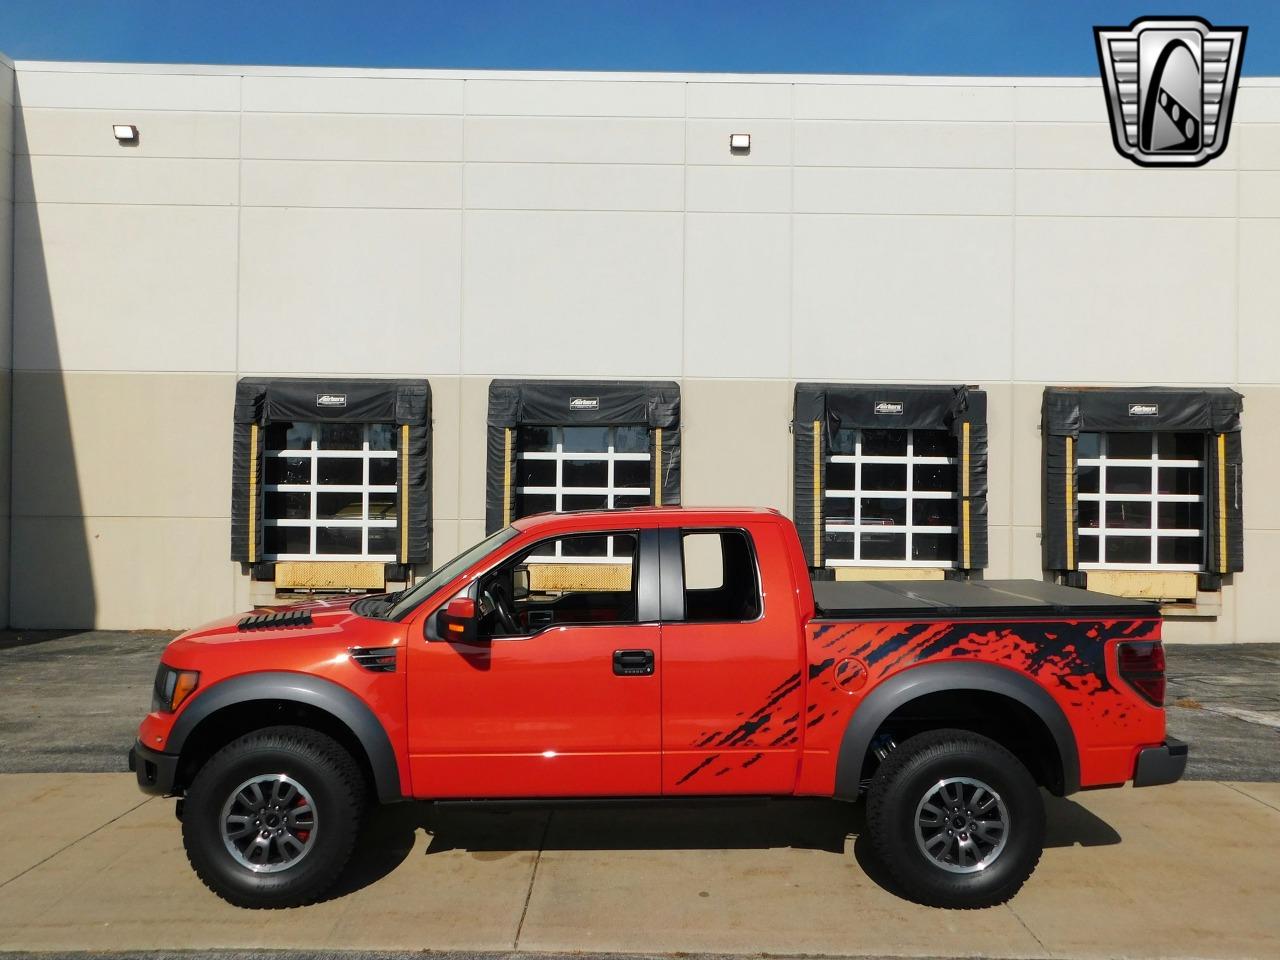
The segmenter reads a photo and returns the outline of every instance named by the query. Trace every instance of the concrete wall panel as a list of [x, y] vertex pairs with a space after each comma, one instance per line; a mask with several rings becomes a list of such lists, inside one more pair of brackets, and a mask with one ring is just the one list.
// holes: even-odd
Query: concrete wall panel
[[1271, 171], [1243, 171], [1238, 174], [1239, 182], [1239, 206], [1243, 217], [1280, 217], [1280, 169]]
[[[1274, 383], [1267, 386], [1254, 385], [1243, 388], [1245, 411], [1242, 421], [1242, 442], [1245, 468], [1242, 480], [1245, 526], [1251, 530], [1280, 531], [1280, 499], [1275, 496], [1275, 477], [1280, 476], [1280, 432], [1275, 427], [1280, 421], [1280, 387]], [[1245, 568], [1251, 570], [1273, 561], [1246, 544]]]
[[914, 217], [814, 216], [795, 218], [793, 283], [792, 374], [798, 380], [827, 378], [876, 381], [986, 382], [1010, 378], [1007, 340], [1011, 329], [1012, 273], [1012, 233], [1008, 219], [989, 217]]
[[[432, 433], [431, 444], [432, 466], [432, 484], [433, 542], [439, 524], [443, 521], [455, 521], [460, 516], [459, 507], [460, 472], [459, 467], [460, 427], [461, 379], [457, 377], [437, 377], [430, 378], [432, 398]], [[438, 560], [440, 555], [432, 546]]]
[[466, 174], [466, 206], [471, 209], [550, 210], [679, 211], [683, 202], [683, 168], [675, 165], [613, 164], [556, 164], [534, 163], [508, 164], [469, 164]]
[[232, 208], [55, 204], [18, 204], [15, 209], [14, 361], [18, 369], [178, 371], [222, 371], [235, 369], [236, 253], [236, 210]]
[[535, 163], [539, 162], [680, 164], [684, 157], [684, 123], [680, 120], [609, 118], [473, 118], [466, 120], [466, 160], [479, 162]]
[[988, 525], [988, 565], [984, 572], [984, 579], [1007, 579], [1014, 576], [1011, 564], [1011, 528], [1007, 526], [995, 525]]
[[459, 530], [460, 522], [456, 520], [437, 520], [433, 527], [433, 552], [434, 556], [433, 569], [437, 569], [461, 552], [459, 545]]
[[686, 224], [684, 327], [685, 372], [692, 376], [717, 377], [788, 377], [790, 303], [790, 218], [783, 216], [745, 215], [689, 215]]
[[233, 206], [239, 198], [238, 165], [235, 160], [204, 160], [157, 158], [127, 156], [107, 157], [26, 156], [17, 164], [14, 186], [18, 202], [201, 205]]
[[1086, 85], [1055, 86], [1035, 85], [1017, 87], [1014, 96], [1014, 114], [1018, 123], [1027, 122], [1039, 123], [1052, 122], [1096, 122], [1107, 120], [1106, 103], [1100, 81]]
[[822, 213], [912, 214], [945, 216], [960, 215], [1011, 215], [1014, 203], [1013, 172], [1005, 170], [954, 170], [822, 167], [795, 169], [795, 208], [798, 213]]
[[35, 107], [122, 110], [234, 111], [240, 110], [240, 77], [231, 75], [203, 75], [175, 73], [109, 72], [95, 73], [73, 70], [64, 72], [22, 69], [18, 74], [18, 98], [23, 108]]
[[234, 376], [228, 375], [19, 372], [13, 378], [13, 414], [22, 427], [15, 436], [12, 509], [15, 515], [52, 517], [99, 516], [119, 517], [220, 518], [229, 517], [231, 461], [230, 414], [234, 405]]
[[692, 82], [687, 84], [687, 113], [689, 117], [747, 119], [790, 118], [791, 114], [792, 85], [783, 83], [751, 82]]
[[[1100, 112], [1095, 123], [1042, 123], [1020, 122], [1014, 126], [1016, 141], [1016, 165], [1020, 170], [1042, 168], [1069, 170], [1084, 170], [1107, 169], [1131, 171], [1135, 169], [1133, 163], [1114, 149], [1111, 130], [1104, 112]], [[1212, 169], [1219, 170], [1219, 166], [1216, 162]]]
[[239, 306], [239, 369], [247, 370], [287, 369], [300, 374], [324, 372], [430, 374], [458, 371], [458, 327], [461, 232], [458, 212], [416, 210], [391, 210], [246, 208], [242, 213]]
[[0, 61], [0, 628], [9, 625], [10, 515], [10, 485], [12, 426], [10, 396], [11, 387], [13, 304], [13, 249], [14, 207], [12, 196], [15, 108], [14, 72], [7, 61]]
[[676, 82], [610, 80], [606, 81], [470, 79], [466, 84], [466, 112], [470, 115], [528, 116], [643, 117], [682, 117], [684, 113], [684, 84]]
[[992, 121], [1012, 120], [1013, 116], [1013, 91], [1012, 87], [996, 86], [857, 84], [833, 84], [805, 83], [795, 85], [795, 115], [797, 119]]
[[462, 158], [462, 119], [455, 117], [346, 114], [323, 114], [245, 113], [242, 118], [242, 156], [249, 159], [404, 161], [456, 161]]
[[465, 551], [485, 538], [485, 524], [483, 520], [464, 519], [458, 523], [458, 552]]
[[459, 517], [468, 523], [479, 522], [482, 528], [481, 535], [474, 540], [460, 542], [459, 550], [483, 537], [483, 526], [486, 513], [485, 490], [487, 463], [487, 422], [489, 377], [463, 377], [460, 382], [459, 408], [454, 412], [459, 424], [459, 443], [456, 466], [459, 477]]
[[1233, 260], [1235, 223], [1225, 220], [1065, 218], [1051, 219], [1021, 217], [1017, 225], [1016, 378], [1046, 382], [1191, 383], [1229, 383], [1235, 378], [1235, 274]]
[[1191, 170], [1148, 170], [1132, 166], [1122, 171], [1098, 170], [1018, 170], [1017, 175], [1017, 213], [1026, 216], [1107, 217], [1235, 217], [1237, 210], [1237, 175], [1233, 170], [1214, 168]]
[[1241, 221], [1238, 226], [1239, 251], [1238, 256], [1239, 336], [1238, 354], [1239, 380], [1244, 383], [1280, 384], [1280, 272], [1276, 268], [1276, 253], [1280, 248], [1280, 219]]
[[235, 580], [239, 567], [227, 560], [230, 526], [227, 519], [80, 517], [15, 517], [13, 522], [12, 625], [17, 628], [184, 629], [235, 612]]
[[[20, 111], [16, 111], [11, 104], [0, 100], [0, 203], [11, 201], [14, 196], [14, 167], [15, 139], [14, 128], [15, 118], [20, 115]], [[0, 65], [0, 89], [5, 86], [6, 68]], [[11, 219], [12, 213], [10, 208], [5, 216]]]
[[407, 209], [460, 208], [462, 200], [462, 166], [456, 163], [248, 160], [241, 162], [240, 184], [241, 203], [246, 206], [389, 208]]
[[[14, 216], [15, 206], [8, 199], [0, 199], [0, 371], [11, 370], [13, 359], [13, 301], [14, 279], [13, 269], [14, 259]], [[0, 173], [6, 165], [4, 155], [0, 154]], [[4, 424], [0, 421], [0, 436], [4, 433]]]
[[1280, 530], [1248, 529], [1245, 535], [1245, 571], [1233, 575], [1233, 588], [1230, 593], [1235, 605], [1236, 620], [1234, 636], [1214, 636], [1212, 624], [1203, 625], [1189, 638], [1206, 642], [1276, 642], [1275, 584], [1280, 577]]
[[419, 79], [376, 77], [348, 77], [248, 76], [243, 79], [243, 110], [247, 112], [302, 113], [457, 114], [463, 113], [463, 81], [447, 79]]
[[[213, 158], [237, 158], [239, 151], [239, 114], [223, 112], [158, 111], [130, 110], [122, 114], [119, 110], [51, 109], [25, 107], [19, 112], [16, 130], [16, 153], [69, 156]], [[121, 144], [114, 138], [112, 126], [123, 121], [138, 126], [139, 136], [137, 144]]]
[[1233, 122], [1229, 149], [1236, 152], [1240, 170], [1280, 170], [1280, 123], [1257, 124], [1241, 123], [1237, 120]]
[[990, 469], [1005, 472], [1009, 475], [1009, 520], [1013, 526], [1038, 527], [1041, 522], [1042, 473], [1043, 469], [1041, 415], [1044, 385], [1035, 383], [1014, 383], [1010, 392], [1010, 407], [1006, 416], [1008, 423], [1008, 460], [1003, 463], [991, 462]]
[[787, 428], [792, 416], [792, 384], [784, 380], [761, 382], [686, 378], [682, 384], [682, 503], [692, 506], [759, 506], [785, 509], [788, 498], [788, 473], [786, 465], [791, 456], [791, 438]]
[[1009, 168], [1014, 162], [1014, 126], [1009, 123], [892, 122], [798, 121], [794, 126], [796, 164], [800, 166]]
[[681, 215], [644, 213], [472, 212], [467, 215], [464, 240], [463, 373], [578, 376], [669, 376], [679, 374], [682, 267]]
[[1238, 89], [1234, 117], [1234, 122], [1243, 124], [1260, 123], [1280, 123], [1280, 89], [1273, 85], [1255, 85], [1245, 78]]
[[749, 167], [707, 167], [690, 166], [685, 169], [687, 211], [712, 212], [753, 212], [786, 213], [792, 209], [792, 170], [788, 167], [753, 168]]

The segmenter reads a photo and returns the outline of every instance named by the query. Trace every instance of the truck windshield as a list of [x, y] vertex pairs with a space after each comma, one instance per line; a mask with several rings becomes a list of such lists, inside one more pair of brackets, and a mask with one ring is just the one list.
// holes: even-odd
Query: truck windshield
[[490, 536], [433, 571], [429, 577], [402, 593], [382, 616], [386, 619], [398, 620], [450, 581], [491, 552], [515, 537], [519, 532], [514, 526], [508, 526]]

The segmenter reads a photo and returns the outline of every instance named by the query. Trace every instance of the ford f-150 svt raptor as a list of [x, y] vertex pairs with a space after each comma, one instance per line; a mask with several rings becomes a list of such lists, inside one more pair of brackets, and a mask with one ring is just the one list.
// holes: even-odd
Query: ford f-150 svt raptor
[[1058, 794], [1131, 782], [1138, 786], [1174, 782], [1184, 773], [1187, 747], [1165, 735], [1163, 654], [1156, 606], [1040, 582], [811, 583], [794, 526], [773, 510], [641, 508], [611, 512], [543, 515], [514, 522], [399, 594], [306, 603], [227, 619], [178, 636], [166, 649], [130, 761], [143, 791], [179, 796], [183, 838], [192, 865], [207, 885], [232, 903], [254, 907], [297, 905], [321, 896], [348, 862], [369, 800], [763, 795], [867, 798], [867, 827], [875, 852], [910, 897], [940, 906], [982, 906], [1008, 899], [1032, 872], [1041, 853], [1045, 814], [1039, 787]]

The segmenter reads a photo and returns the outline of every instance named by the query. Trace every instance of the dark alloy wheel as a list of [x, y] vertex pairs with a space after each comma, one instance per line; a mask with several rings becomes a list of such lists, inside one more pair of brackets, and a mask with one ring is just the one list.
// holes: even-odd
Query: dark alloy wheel
[[289, 907], [311, 902], [322, 896], [339, 876], [351, 856], [359, 827], [365, 786], [356, 763], [338, 743], [326, 735], [301, 727], [272, 727], [245, 736], [225, 746], [200, 769], [186, 795], [182, 821], [184, 845], [193, 868], [210, 889], [233, 904], [246, 907]]
[[1009, 751], [988, 738], [962, 730], [940, 730], [913, 736], [888, 755], [875, 774], [867, 799], [867, 824], [875, 854], [909, 898], [930, 906], [969, 908], [995, 905], [1012, 897], [1033, 871], [1043, 850], [1044, 808], [1038, 786], [1023, 764]]

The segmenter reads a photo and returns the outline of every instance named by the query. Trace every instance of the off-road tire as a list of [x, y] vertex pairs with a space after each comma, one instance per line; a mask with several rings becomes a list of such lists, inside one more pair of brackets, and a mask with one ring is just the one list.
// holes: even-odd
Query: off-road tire
[[[250, 908], [283, 908], [312, 903], [328, 891], [347, 865], [357, 840], [367, 790], [360, 769], [347, 751], [333, 739], [309, 728], [279, 725], [247, 734], [219, 750], [199, 770], [186, 794], [182, 819], [183, 842], [192, 868], [209, 889], [233, 905]], [[298, 862], [276, 872], [258, 873], [237, 861], [225, 844], [221, 824], [222, 811], [237, 786], [256, 776], [282, 773], [301, 785], [314, 801], [316, 825], [313, 844]]]
[[[963, 730], [945, 729], [912, 736], [891, 752], [876, 771], [867, 798], [866, 821], [874, 854], [908, 898], [925, 905], [952, 908], [978, 908], [1001, 904], [1014, 895], [1035, 869], [1043, 849], [1045, 821], [1043, 800], [1034, 778], [1013, 754], [989, 738]], [[922, 850], [917, 838], [917, 809], [938, 783], [953, 777], [978, 780], [994, 789], [1007, 809], [1008, 825], [1004, 846], [985, 867], [968, 873], [949, 872]]]

